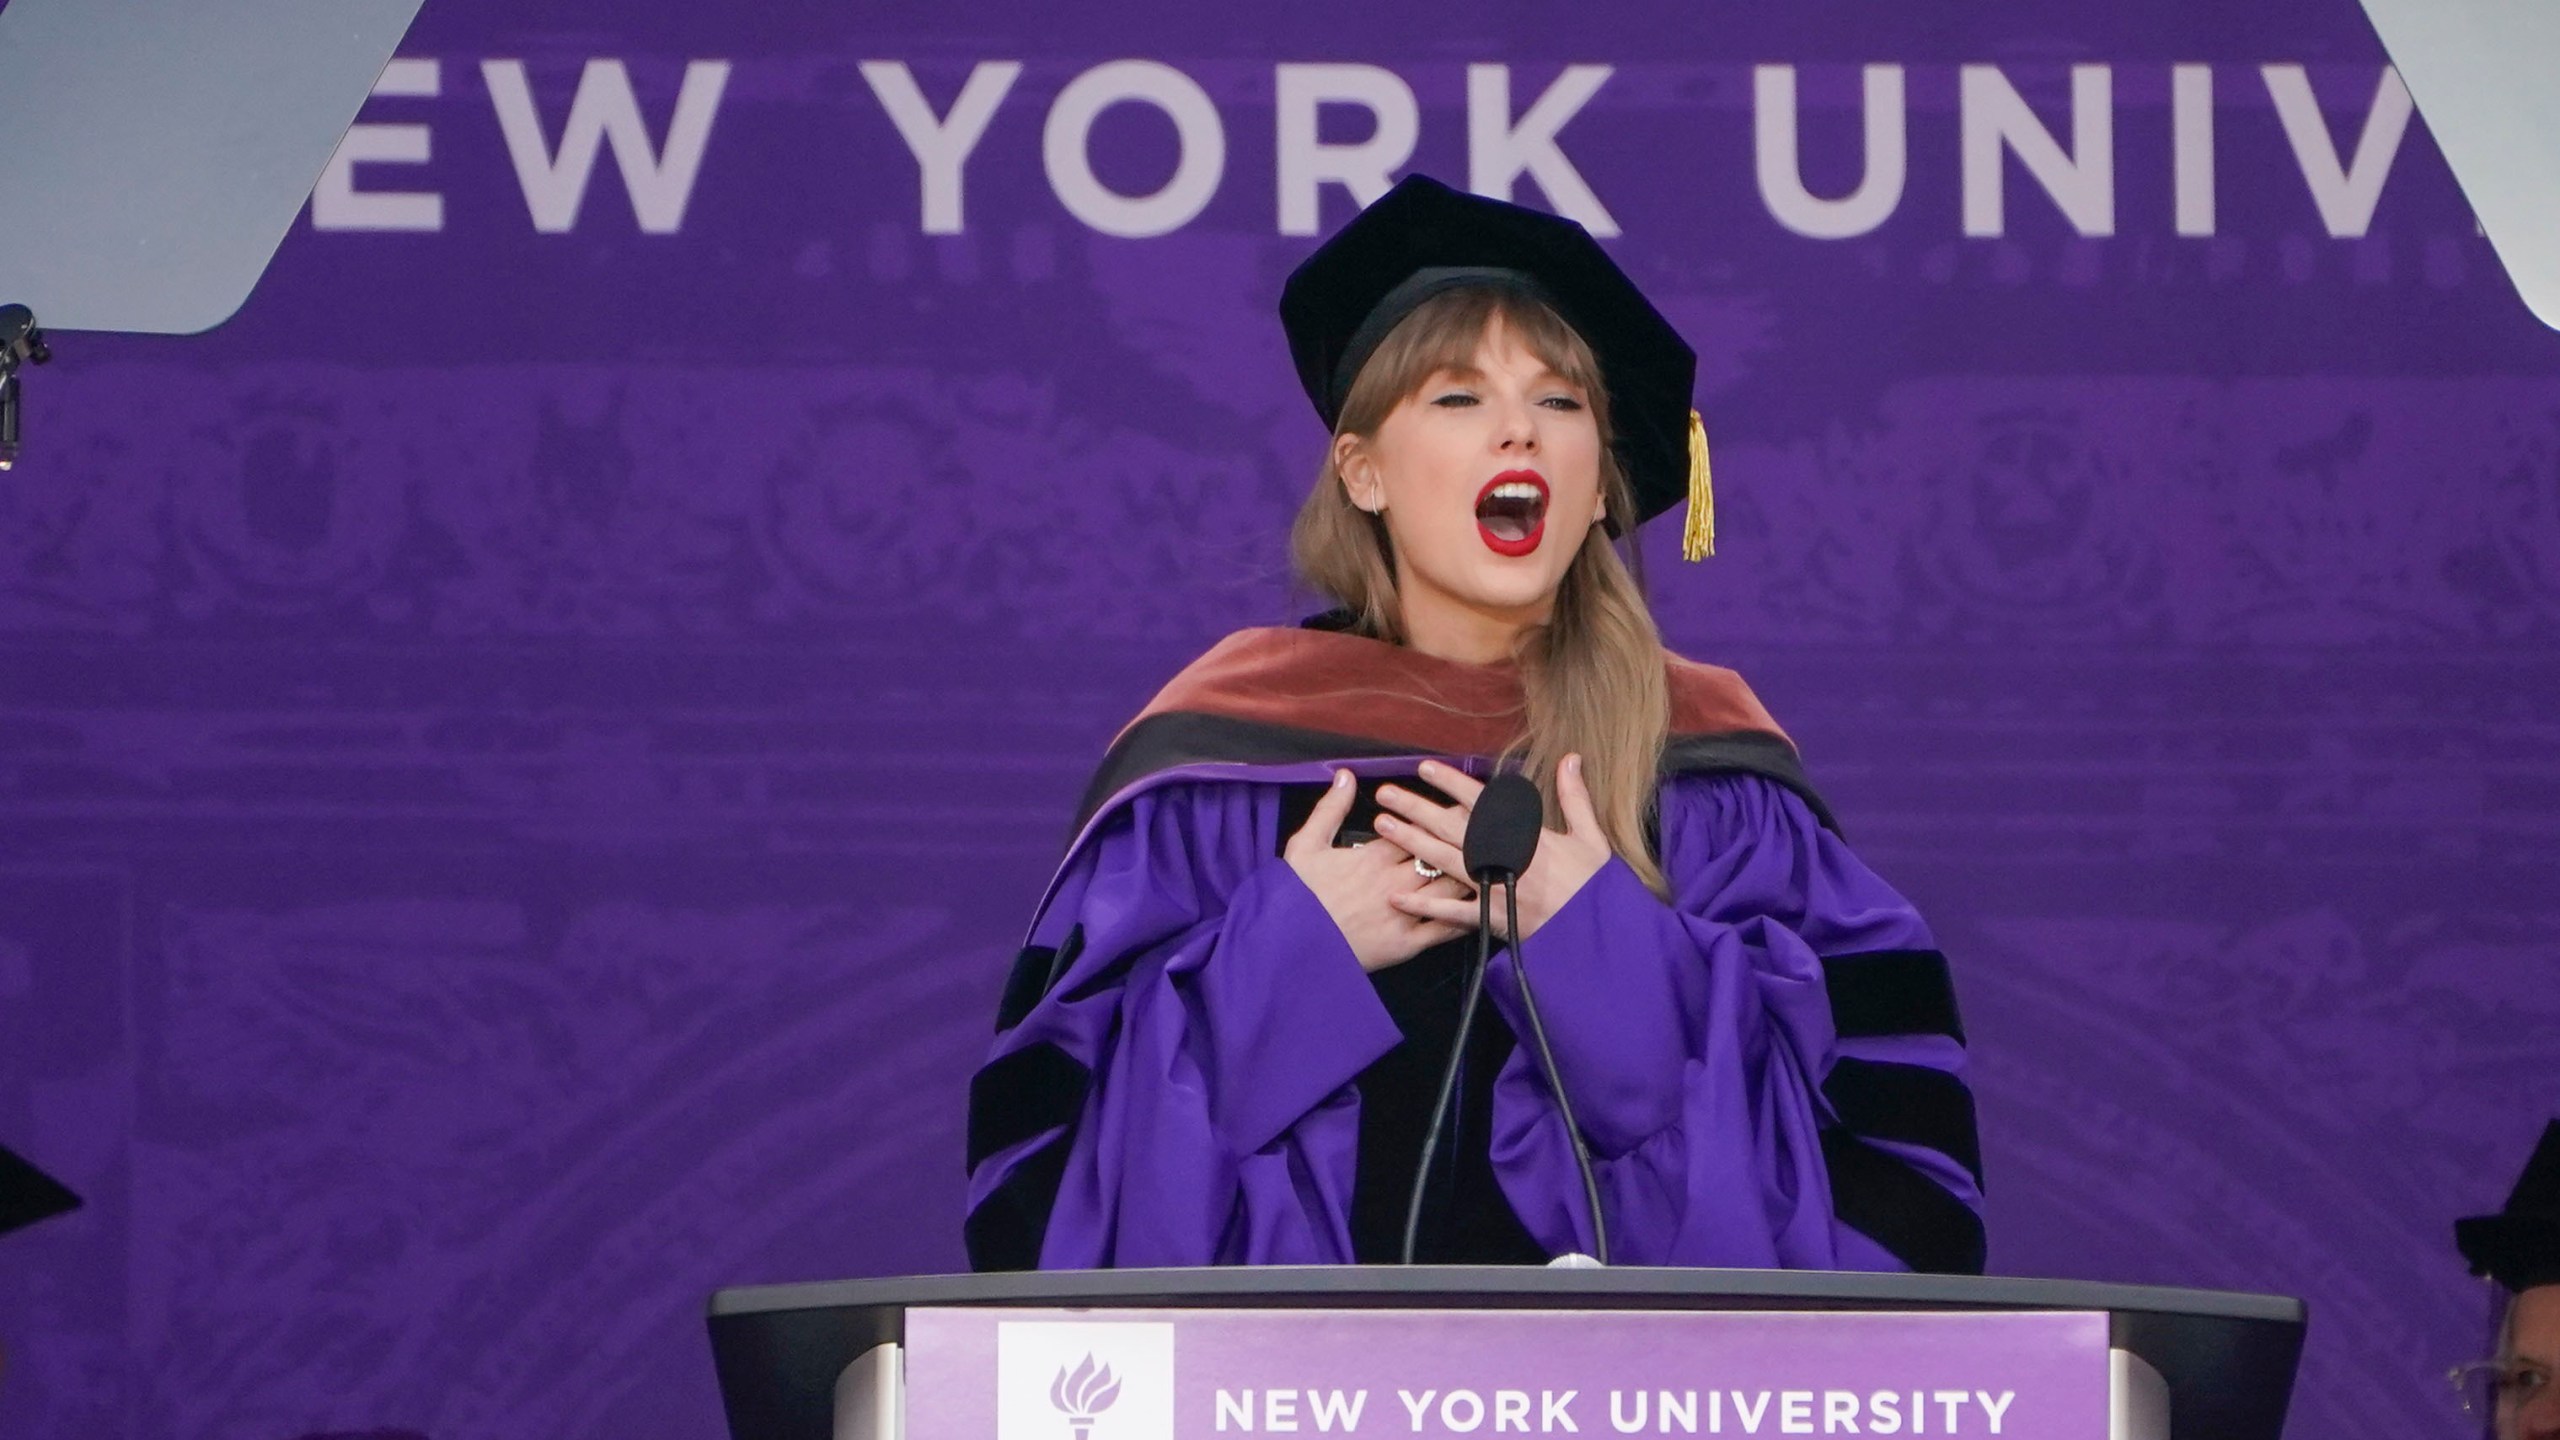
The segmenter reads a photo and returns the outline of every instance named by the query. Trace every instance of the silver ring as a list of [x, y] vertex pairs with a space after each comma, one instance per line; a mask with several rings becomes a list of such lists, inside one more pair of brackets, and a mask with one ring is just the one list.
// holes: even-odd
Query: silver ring
[[1442, 878], [1444, 871], [1427, 863], [1419, 857], [1415, 857], [1413, 863], [1416, 873], [1426, 881]]

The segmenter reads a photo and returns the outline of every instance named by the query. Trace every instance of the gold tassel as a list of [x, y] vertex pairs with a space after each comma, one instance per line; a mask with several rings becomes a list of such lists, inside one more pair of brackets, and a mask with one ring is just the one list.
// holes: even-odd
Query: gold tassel
[[1714, 554], [1715, 524], [1712, 482], [1703, 423], [1699, 412], [1693, 409], [1689, 418], [1688, 445], [1688, 507], [1682, 552], [1684, 561], [1694, 562]]

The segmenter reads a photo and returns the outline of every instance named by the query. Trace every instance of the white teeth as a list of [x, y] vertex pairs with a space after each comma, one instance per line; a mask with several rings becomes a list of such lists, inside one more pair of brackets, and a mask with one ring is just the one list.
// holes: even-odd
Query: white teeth
[[1541, 497], [1541, 491], [1538, 486], [1525, 482], [1511, 482], [1494, 487], [1488, 498], [1508, 500], [1535, 501]]

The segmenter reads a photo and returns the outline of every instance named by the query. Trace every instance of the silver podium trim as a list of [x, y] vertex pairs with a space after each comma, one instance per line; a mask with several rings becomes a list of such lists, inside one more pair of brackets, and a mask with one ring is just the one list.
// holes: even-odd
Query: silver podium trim
[[2109, 1434], [2112, 1440], [2170, 1440], [2170, 1397], [2167, 1384], [2159, 1372], [2146, 1361], [2124, 1349], [2114, 1348], [2109, 1351], [2110, 1377]]
[[903, 1346], [889, 1341], [864, 1351], [840, 1373], [834, 1389], [833, 1440], [904, 1440]]

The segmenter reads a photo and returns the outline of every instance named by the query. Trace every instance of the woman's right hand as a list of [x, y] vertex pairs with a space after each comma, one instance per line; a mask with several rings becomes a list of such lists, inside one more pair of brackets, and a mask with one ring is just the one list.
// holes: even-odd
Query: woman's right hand
[[1307, 820], [1283, 847], [1282, 856], [1327, 910], [1365, 971], [1372, 973], [1403, 962], [1431, 947], [1467, 933], [1474, 927], [1420, 918], [1397, 908], [1393, 896], [1418, 893], [1436, 898], [1461, 899], [1473, 894], [1455, 875], [1426, 880], [1417, 870], [1409, 853], [1393, 843], [1376, 839], [1354, 847], [1336, 847], [1331, 840], [1349, 814], [1357, 790], [1349, 771], [1339, 771]]

